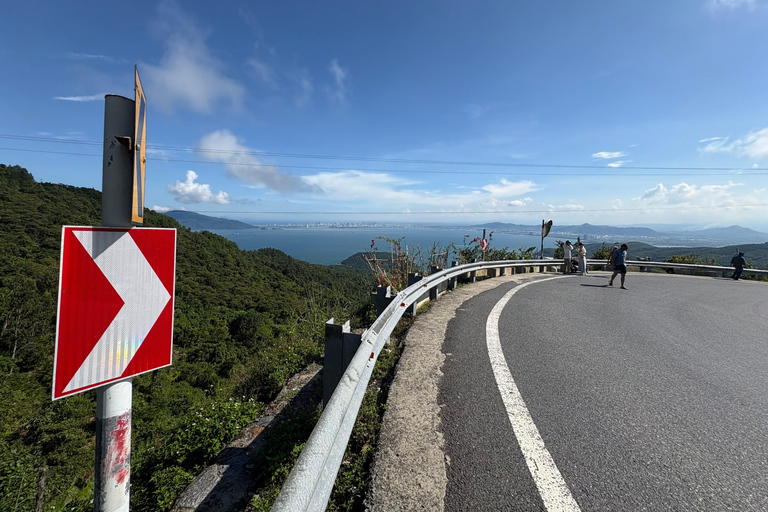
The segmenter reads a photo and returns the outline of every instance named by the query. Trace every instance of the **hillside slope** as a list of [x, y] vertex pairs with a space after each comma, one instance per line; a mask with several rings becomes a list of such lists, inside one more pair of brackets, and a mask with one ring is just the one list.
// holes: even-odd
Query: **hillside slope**
[[[236, 244], [212, 233], [194, 233], [169, 217], [146, 210], [145, 225], [178, 229], [173, 363], [171, 367], [134, 378], [132, 461], [132, 511], [168, 510], [177, 494], [234, 434], [254, 416], [292, 374], [310, 362], [321, 360], [323, 324], [330, 317], [347, 318], [365, 304], [372, 281], [368, 274], [340, 266], [325, 267], [296, 260], [277, 250], [241, 251]], [[94, 445], [94, 391], [52, 402], [50, 398], [61, 230], [62, 225], [100, 225], [100, 194], [97, 190], [37, 182], [25, 168], [0, 165], [0, 426], [0, 510], [34, 510], [39, 477], [45, 469], [44, 510], [91, 510]]]

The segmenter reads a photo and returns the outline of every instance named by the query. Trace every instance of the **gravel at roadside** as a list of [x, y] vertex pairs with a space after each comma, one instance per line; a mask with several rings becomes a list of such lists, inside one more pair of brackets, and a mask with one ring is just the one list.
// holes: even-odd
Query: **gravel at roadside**
[[423, 314], [418, 316], [405, 338], [405, 345], [389, 395], [372, 470], [372, 479], [366, 502], [367, 509], [373, 512], [422, 510], [442, 511], [447, 482], [446, 465], [440, 421], [440, 408], [437, 401], [439, 383], [442, 376], [442, 366], [445, 358], [442, 347], [448, 323], [462, 303], [476, 295], [511, 281], [529, 279], [525, 274], [490, 279], [465, 286], [444, 295]]

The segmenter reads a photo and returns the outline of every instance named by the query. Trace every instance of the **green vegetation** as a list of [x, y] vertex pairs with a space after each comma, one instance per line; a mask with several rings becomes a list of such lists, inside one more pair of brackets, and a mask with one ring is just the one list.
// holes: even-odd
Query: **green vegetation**
[[[398, 325], [392, 335], [392, 343], [383, 348], [378, 358], [359, 412], [327, 507], [330, 512], [363, 510], [363, 502], [370, 479], [370, 468], [376, 448], [389, 390], [402, 351], [405, 334], [413, 322], [413, 317], [407, 315]], [[279, 425], [270, 433], [269, 444], [256, 460], [255, 465], [264, 469], [256, 478], [256, 495], [250, 504], [249, 512], [265, 512], [269, 511], [319, 417], [318, 411], [310, 412], [302, 411], [289, 421]]]
[[[173, 366], [134, 378], [132, 461], [132, 511], [167, 511], [178, 493], [215, 454], [272, 399], [287, 378], [311, 362], [320, 360], [323, 349], [323, 324], [329, 317], [344, 318], [366, 314], [367, 294], [373, 284], [369, 274], [340, 266], [325, 267], [296, 260], [277, 250], [240, 251], [234, 243], [208, 232], [193, 233], [169, 217], [147, 210], [144, 225], [178, 229]], [[94, 391], [55, 401], [50, 401], [61, 229], [62, 225], [99, 225], [101, 194], [97, 190], [37, 182], [24, 168], [0, 165], [0, 328], [0, 511], [34, 511], [39, 482], [44, 481], [43, 510], [92, 510], [95, 408]]]
[[662, 261], [669, 263], [691, 264], [702, 265], [717, 265], [717, 258], [711, 258], [706, 260], [702, 258], [697, 254], [693, 253], [679, 255], [677, 254], [665, 259]]

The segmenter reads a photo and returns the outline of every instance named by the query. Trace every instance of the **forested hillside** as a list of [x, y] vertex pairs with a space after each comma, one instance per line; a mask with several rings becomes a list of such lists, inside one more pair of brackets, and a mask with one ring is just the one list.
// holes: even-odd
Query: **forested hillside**
[[[176, 495], [224, 444], [270, 400], [288, 377], [322, 354], [323, 323], [330, 317], [347, 318], [364, 308], [372, 280], [367, 273], [339, 266], [327, 267], [300, 262], [276, 250], [240, 251], [234, 243], [208, 232], [193, 233], [169, 217], [147, 210], [145, 226], [176, 227], [178, 234], [173, 366], [134, 378], [132, 473], [132, 511], [168, 510]], [[52, 402], [51, 391], [61, 225], [100, 225], [101, 194], [97, 190], [37, 182], [24, 168], [0, 165], [0, 412], [0, 511], [34, 511], [39, 483], [44, 482], [44, 510], [91, 510], [94, 455], [95, 395], [93, 391]]]

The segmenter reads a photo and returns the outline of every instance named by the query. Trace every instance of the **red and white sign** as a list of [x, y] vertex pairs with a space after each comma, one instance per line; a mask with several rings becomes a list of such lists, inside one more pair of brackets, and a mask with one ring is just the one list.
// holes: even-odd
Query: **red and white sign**
[[135, 375], [171, 365], [175, 274], [176, 230], [153, 228], [108, 228], [63, 226], [53, 387], [54, 400]]
[[481, 242], [481, 247], [482, 251], [487, 251], [488, 249], [488, 240], [486, 239], [482, 239]]

